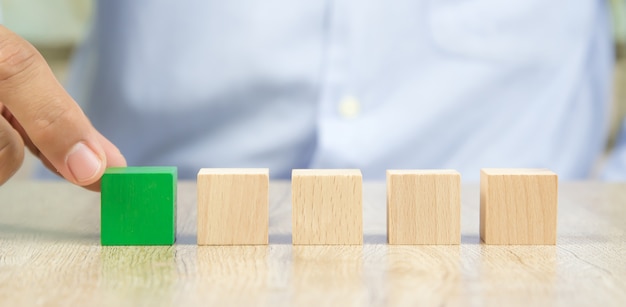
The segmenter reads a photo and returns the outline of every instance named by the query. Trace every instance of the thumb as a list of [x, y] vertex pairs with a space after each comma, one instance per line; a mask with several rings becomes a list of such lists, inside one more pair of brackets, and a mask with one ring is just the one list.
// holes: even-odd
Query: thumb
[[[0, 25], [0, 99], [13, 115], [21, 127], [22, 136], [27, 144], [39, 151], [41, 156], [67, 180], [81, 186], [91, 185], [98, 182], [107, 165], [107, 152], [120, 155], [118, 150], [105, 150], [102, 137], [91, 124], [80, 108], [58, 82], [43, 58], [32, 45], [4, 27]], [[107, 141], [105, 146], [113, 146]], [[117, 161], [121, 161], [119, 157], [113, 157]]]

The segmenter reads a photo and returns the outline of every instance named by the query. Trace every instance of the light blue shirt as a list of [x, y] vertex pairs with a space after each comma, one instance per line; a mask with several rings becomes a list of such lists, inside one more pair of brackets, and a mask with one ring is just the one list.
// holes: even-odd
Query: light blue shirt
[[[93, 29], [76, 56], [68, 86], [74, 97], [81, 103], [96, 127], [122, 150], [130, 165], [178, 165], [180, 178], [194, 178], [200, 167], [270, 167], [272, 178], [289, 178], [292, 168], [361, 168], [365, 180], [384, 179], [386, 169], [449, 168], [460, 170], [465, 180], [477, 180], [482, 167], [547, 167], [558, 173], [562, 179], [586, 179], [604, 148], [607, 133], [613, 59], [607, 1], [525, 0], [309, 1], [274, 0], [262, 1], [138, 1], [108, 0], [98, 2]], [[626, 179], [624, 148], [608, 167], [617, 178]]]

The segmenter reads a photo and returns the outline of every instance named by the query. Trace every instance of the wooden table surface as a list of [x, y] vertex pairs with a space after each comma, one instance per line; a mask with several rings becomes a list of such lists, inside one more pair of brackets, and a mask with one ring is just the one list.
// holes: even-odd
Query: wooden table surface
[[486, 246], [479, 241], [479, 191], [477, 185], [464, 185], [462, 196], [462, 244], [458, 246], [390, 246], [386, 244], [385, 187], [383, 183], [364, 183], [364, 246], [292, 246], [290, 186], [288, 182], [273, 182], [270, 186], [270, 246], [196, 247], [196, 188], [193, 182], [179, 182], [177, 243], [170, 247], [101, 247], [99, 241], [99, 194], [85, 191], [62, 182], [13, 181], [0, 188], [0, 305], [125, 306], [195, 305], [210, 306], [243, 305], [349, 306], [424, 305], [495, 305], [626, 306], [626, 184], [562, 183], [559, 194], [558, 246]]

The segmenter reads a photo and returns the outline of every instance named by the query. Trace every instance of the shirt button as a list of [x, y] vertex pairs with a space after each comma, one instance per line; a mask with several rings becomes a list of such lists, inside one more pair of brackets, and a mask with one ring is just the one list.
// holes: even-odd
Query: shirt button
[[360, 110], [360, 104], [358, 100], [354, 97], [350, 96], [345, 96], [339, 104], [339, 114], [344, 118], [348, 119], [356, 117], [359, 114]]

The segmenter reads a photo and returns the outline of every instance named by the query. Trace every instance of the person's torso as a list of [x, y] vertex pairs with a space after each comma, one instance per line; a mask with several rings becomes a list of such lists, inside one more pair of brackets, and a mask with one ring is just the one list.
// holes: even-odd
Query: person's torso
[[120, 148], [132, 165], [177, 165], [182, 178], [193, 178], [200, 167], [270, 167], [273, 178], [288, 178], [292, 168], [360, 168], [366, 179], [384, 179], [385, 169], [436, 168], [457, 168], [466, 179], [478, 179], [480, 167], [549, 167], [565, 178], [585, 178], [604, 141], [611, 61], [610, 40], [604, 1], [477, 0], [365, 1], [161, 1], [115, 1], [99, 1], [93, 31], [77, 56], [68, 88], [85, 109], [95, 125]]

